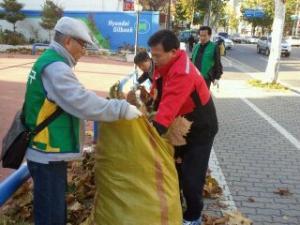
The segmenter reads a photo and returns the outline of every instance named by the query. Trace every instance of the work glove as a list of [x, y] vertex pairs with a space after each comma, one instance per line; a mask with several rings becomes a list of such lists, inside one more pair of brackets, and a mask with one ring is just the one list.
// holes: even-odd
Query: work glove
[[127, 120], [131, 120], [137, 118], [143, 114], [134, 106], [133, 105], [129, 105], [129, 107], [128, 107], [125, 115], [125, 119]]

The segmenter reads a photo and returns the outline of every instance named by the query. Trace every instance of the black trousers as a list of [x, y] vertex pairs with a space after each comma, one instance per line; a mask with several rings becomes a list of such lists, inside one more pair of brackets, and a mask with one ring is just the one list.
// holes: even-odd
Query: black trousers
[[190, 221], [196, 220], [200, 218], [203, 208], [203, 196], [202, 194], [205, 182], [206, 175], [208, 167], [208, 164], [213, 143], [214, 138], [212, 138], [205, 143], [191, 143], [181, 147], [176, 147], [175, 159], [179, 157], [183, 160], [181, 163], [176, 162], [176, 166], [178, 174], [180, 188], [182, 191], [186, 201], [187, 208], [183, 216], [184, 219]]

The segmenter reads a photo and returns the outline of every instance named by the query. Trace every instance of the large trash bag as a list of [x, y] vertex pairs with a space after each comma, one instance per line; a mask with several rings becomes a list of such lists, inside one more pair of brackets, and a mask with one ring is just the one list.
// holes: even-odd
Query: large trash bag
[[108, 123], [101, 123], [99, 130], [100, 136], [96, 149], [95, 164], [96, 193], [94, 211], [94, 224], [105, 225], [182, 225], [182, 215], [177, 175], [174, 163], [173, 155], [174, 151], [171, 145], [170, 145], [160, 137], [156, 131], [149, 123], [145, 117], [129, 121], [125, 120]]

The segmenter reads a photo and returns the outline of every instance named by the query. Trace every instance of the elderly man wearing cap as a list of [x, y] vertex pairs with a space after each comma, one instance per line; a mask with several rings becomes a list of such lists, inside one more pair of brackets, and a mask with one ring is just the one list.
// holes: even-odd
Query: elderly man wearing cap
[[107, 100], [84, 88], [77, 79], [72, 69], [80, 58], [85, 52], [85, 48], [87, 44], [94, 45], [87, 28], [84, 23], [76, 19], [63, 17], [57, 23], [54, 29], [55, 31], [54, 39], [47, 50], [37, 59], [28, 77], [24, 106], [23, 110], [25, 118], [25, 123], [30, 129], [34, 129], [39, 124], [47, 118], [59, 107], [64, 111], [44, 129], [31, 139], [26, 155], [28, 163], [28, 167], [34, 183], [34, 217], [35, 225], [62, 225], [66, 224], [66, 210], [65, 193], [67, 186], [67, 161], [73, 160], [81, 156], [82, 139], [84, 132], [84, 124], [83, 120], [106, 121], [113, 121], [121, 119], [133, 119], [139, 116], [140, 114], [136, 107], [131, 105], [124, 100]]

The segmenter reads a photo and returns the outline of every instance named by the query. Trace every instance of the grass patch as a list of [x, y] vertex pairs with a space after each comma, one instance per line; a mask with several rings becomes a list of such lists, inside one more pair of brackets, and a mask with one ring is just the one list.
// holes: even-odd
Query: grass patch
[[264, 82], [260, 80], [253, 79], [248, 81], [249, 84], [254, 87], [266, 89], [273, 90], [285, 91], [289, 89], [288, 88], [279, 83], [274, 83]]

